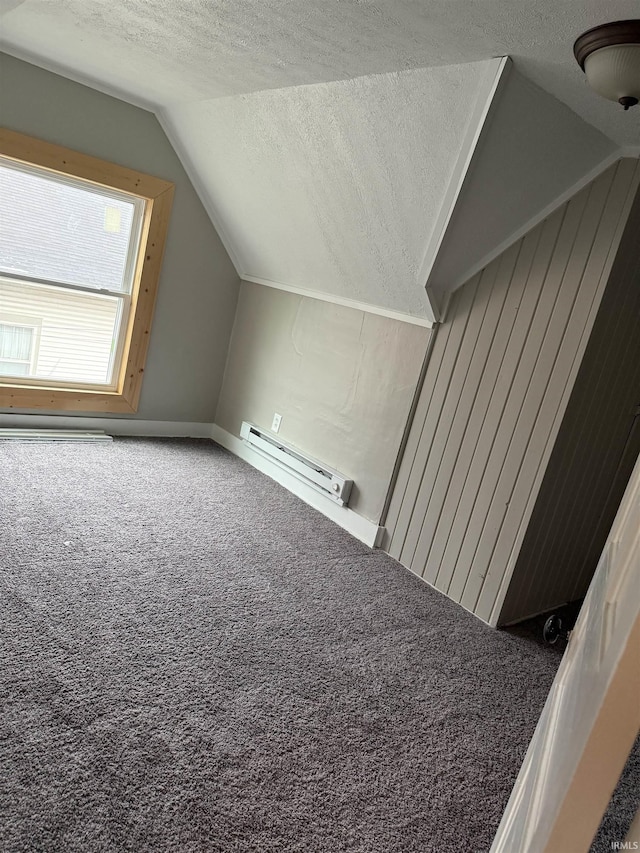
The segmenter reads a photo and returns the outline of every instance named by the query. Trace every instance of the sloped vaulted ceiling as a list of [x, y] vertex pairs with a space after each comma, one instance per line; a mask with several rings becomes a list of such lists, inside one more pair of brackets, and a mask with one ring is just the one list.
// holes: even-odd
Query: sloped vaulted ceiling
[[189, 141], [187, 152], [206, 187], [210, 204], [244, 277], [364, 302], [419, 317], [427, 316], [427, 295], [419, 273], [433, 227], [477, 102], [485, 103], [495, 76], [496, 60], [430, 69], [420, 69], [173, 106], [165, 112], [172, 137]]
[[[558, 1], [488, 0], [479, 5], [462, 0], [287, 0], [11, 0], [0, 0], [0, 44], [9, 52], [154, 110], [164, 125], [225, 242], [241, 276], [343, 302], [354, 302], [424, 321], [434, 317], [434, 302], [490, 251], [569, 186], [624, 146], [640, 145], [638, 116], [627, 117], [589, 93], [570, 52], [573, 39], [588, 26], [637, 14], [637, 0]], [[531, 107], [545, 151], [539, 156], [526, 142], [531, 129], [522, 118]], [[500, 76], [500, 55], [513, 55], [517, 72]], [[500, 206], [505, 215], [492, 217], [488, 230], [477, 225]], [[508, 181], [499, 178], [504, 159], [511, 162]], [[518, 84], [523, 74], [539, 86]]]

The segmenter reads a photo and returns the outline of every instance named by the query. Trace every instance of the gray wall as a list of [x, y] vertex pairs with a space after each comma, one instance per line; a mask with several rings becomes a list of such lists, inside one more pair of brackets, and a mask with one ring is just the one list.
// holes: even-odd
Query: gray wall
[[429, 329], [243, 281], [216, 423], [237, 437], [243, 419], [269, 429], [275, 411], [283, 416], [279, 437], [354, 479], [356, 487], [349, 506], [370, 521], [379, 521], [430, 333]]
[[500, 624], [512, 622], [583, 597], [586, 593], [640, 450], [640, 416], [636, 416], [640, 401], [640, 198], [638, 192], [598, 313], [594, 326], [519, 554], [499, 620]]
[[540, 220], [541, 214], [616, 151], [616, 145], [561, 102], [523, 76], [510, 64], [508, 73], [491, 108], [487, 122], [484, 127], [428, 282], [437, 293], [448, 293], [464, 283]]
[[522, 540], [569, 397], [638, 182], [640, 167], [637, 160], [623, 160], [587, 187], [455, 293], [445, 322], [437, 331], [423, 387], [387, 517], [388, 551], [406, 566], [484, 620], [496, 624]]
[[6, 55], [0, 54], [0, 121], [5, 127], [172, 181], [177, 185], [138, 415], [139, 419], [197, 422], [212, 422], [222, 380], [239, 287], [236, 272], [176, 155], [153, 114]]

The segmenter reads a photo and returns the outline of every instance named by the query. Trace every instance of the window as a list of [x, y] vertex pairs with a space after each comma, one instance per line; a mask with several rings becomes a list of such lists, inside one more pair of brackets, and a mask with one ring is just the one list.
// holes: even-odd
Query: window
[[107, 390], [115, 390], [130, 309], [134, 275], [134, 263], [138, 253], [144, 200], [25, 166], [0, 157], [0, 352], [6, 347], [27, 346], [33, 335], [4, 324], [6, 310], [31, 317], [40, 327], [40, 344], [37, 360], [30, 356], [8, 363], [0, 359], [0, 376], [24, 376], [24, 383], [37, 385], [44, 381], [52, 387], [95, 386]]
[[23, 325], [12, 325], [0, 322], [0, 375], [13, 376], [27, 376], [32, 372], [35, 344], [35, 327]]
[[173, 192], [173, 184], [9, 131], [0, 130], [0, 406], [110, 412], [135, 412], [140, 392], [152, 315]]

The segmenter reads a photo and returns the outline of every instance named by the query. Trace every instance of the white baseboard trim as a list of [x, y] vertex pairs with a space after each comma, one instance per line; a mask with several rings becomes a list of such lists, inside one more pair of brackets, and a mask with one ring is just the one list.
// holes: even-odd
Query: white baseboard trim
[[0, 427], [39, 429], [100, 429], [111, 435], [153, 437], [184, 437], [211, 438], [211, 423], [141, 420], [130, 418], [110, 418], [23, 414], [0, 414]]
[[239, 438], [232, 435], [217, 425], [209, 423], [141, 420], [129, 418], [107, 418], [28, 414], [0, 414], [0, 427], [11, 428], [48, 429], [98, 429], [115, 436], [159, 437], [188, 437], [212, 439], [268, 476], [370, 547], [375, 548], [380, 545], [385, 529], [366, 519], [347, 507], [343, 507], [327, 498], [274, 462], [248, 446]]
[[384, 528], [364, 518], [352, 510], [333, 502], [274, 462], [250, 447], [243, 441], [214, 423], [210, 431], [210, 437], [219, 444], [277, 482], [312, 507], [317, 510], [368, 546], [374, 548], [378, 546], [384, 533]]

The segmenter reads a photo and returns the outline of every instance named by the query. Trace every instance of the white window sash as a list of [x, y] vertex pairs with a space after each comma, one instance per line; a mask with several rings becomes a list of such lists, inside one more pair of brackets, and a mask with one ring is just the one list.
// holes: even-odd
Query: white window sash
[[[114, 392], [118, 389], [120, 371], [122, 366], [126, 336], [132, 302], [131, 294], [109, 289], [71, 285], [22, 276], [10, 275], [1, 272], [0, 278], [17, 283], [36, 284], [52, 288], [84, 293], [90, 295], [115, 297], [118, 301], [117, 330], [116, 343], [111, 353], [108, 369], [111, 379], [110, 383], [73, 382], [68, 380], [57, 380], [46, 377], [0, 374], [0, 385], [7, 384], [32, 387], [65, 388], [73, 390], [99, 390], [107, 392]], [[13, 322], [8, 320], [3, 322], [0, 315], [0, 324], [33, 328], [33, 332], [30, 370], [35, 370], [36, 343], [39, 327], [30, 324]], [[2, 359], [3, 362], [11, 359]]]
[[[108, 368], [111, 383], [100, 383], [74, 382], [29, 376], [11, 376], [0, 373], [0, 385], [8, 384], [26, 386], [112, 392], [117, 391], [123, 361], [132, 304], [132, 292], [147, 203], [145, 199], [128, 193], [90, 183], [84, 180], [66, 176], [52, 175], [45, 169], [0, 157], [0, 163], [3, 167], [29, 173], [83, 189], [102, 196], [106, 199], [121, 199], [133, 204], [134, 211], [122, 281], [122, 289], [102, 288], [31, 276], [0, 270], [0, 278], [13, 283], [35, 284], [60, 290], [97, 296], [110, 296], [118, 301], [115, 344], [112, 348]], [[35, 360], [37, 327], [35, 327], [30, 365], [30, 372], [35, 369]], [[19, 325], [23, 324], [7, 323], [7, 325]]]

